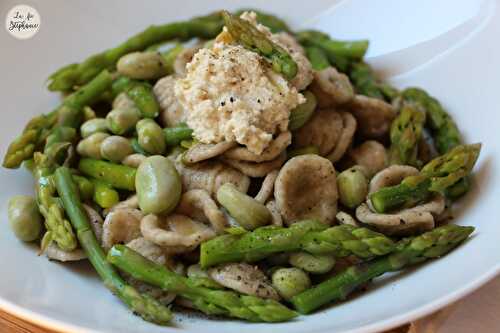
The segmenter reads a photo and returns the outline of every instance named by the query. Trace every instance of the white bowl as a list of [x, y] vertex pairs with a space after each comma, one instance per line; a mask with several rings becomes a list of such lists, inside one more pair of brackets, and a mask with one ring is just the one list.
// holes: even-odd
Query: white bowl
[[[497, 42], [500, 29], [500, 11], [494, 0], [440, 0], [400, 1], [396, 0], [350, 1], [331, 1], [309, 0], [305, 2], [275, 1], [147, 1], [70, 1], [29, 1], [38, 11], [41, 17], [40, 30], [32, 39], [16, 40], [2, 29], [0, 33], [0, 72], [2, 76], [0, 83], [3, 119], [0, 125], [2, 156], [10, 142], [31, 116], [51, 110], [59, 99], [44, 88], [45, 78], [59, 67], [114, 45], [151, 24], [178, 20], [219, 8], [260, 7], [285, 18], [295, 27], [312, 27], [321, 29], [338, 38], [369, 38], [371, 42], [368, 59], [390, 82], [399, 87], [415, 85], [422, 86], [439, 99], [455, 118], [468, 142], [483, 142], [483, 149], [477, 166], [474, 188], [461, 203], [456, 215], [456, 223], [476, 226], [477, 230], [471, 240], [446, 257], [409, 271], [381, 278], [365, 293], [348, 301], [284, 324], [251, 324], [229, 320], [210, 320], [178, 314], [172, 329], [151, 325], [134, 316], [104, 287], [88, 264], [58, 264], [36, 256], [36, 249], [17, 241], [8, 227], [6, 215], [7, 199], [14, 194], [32, 193], [32, 181], [27, 171], [0, 170], [1, 193], [0, 256], [0, 308], [42, 326], [66, 332], [174, 332], [178, 331], [231, 333], [262, 332], [375, 332], [390, 328], [425, 315], [469, 293], [497, 274], [500, 269], [500, 227], [497, 210], [500, 196], [499, 156], [500, 150], [499, 124], [500, 48]], [[0, 17], [4, 16], [18, 1], [4, 0], [0, 6]]]

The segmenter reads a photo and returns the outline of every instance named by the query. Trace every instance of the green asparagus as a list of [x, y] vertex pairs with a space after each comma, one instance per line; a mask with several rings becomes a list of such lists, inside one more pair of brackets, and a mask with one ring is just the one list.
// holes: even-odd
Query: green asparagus
[[157, 26], [151, 26], [142, 32], [130, 38], [116, 47], [91, 56], [82, 62], [68, 65], [58, 70], [49, 77], [49, 90], [54, 91], [67, 91], [84, 84], [90, 81], [100, 72], [105, 69], [114, 69], [118, 60], [124, 55], [136, 51], [141, 51], [156, 43], [173, 39], [186, 40], [196, 37], [207, 39], [213, 38], [222, 30], [222, 22], [219, 14], [211, 14], [210, 16], [195, 18], [188, 21], [170, 23]]
[[253, 231], [238, 235], [222, 235], [203, 243], [200, 249], [200, 263], [203, 268], [226, 262], [254, 262], [280, 252], [289, 252], [301, 250], [313, 254], [330, 254], [336, 257], [342, 257], [353, 254], [362, 258], [384, 255], [394, 250], [396, 245], [391, 239], [377, 232], [372, 231], [366, 228], [359, 228], [348, 225], [343, 225], [331, 227], [314, 220], [309, 220], [296, 223], [288, 228], [273, 226], [267, 226], [259, 228]]
[[278, 302], [270, 299], [263, 299], [253, 296], [240, 295], [231, 291], [212, 289], [206, 287], [200, 286], [196, 279], [187, 278], [170, 271], [163, 265], [158, 265], [150, 261], [131, 249], [123, 245], [115, 245], [110, 250], [107, 257], [108, 261], [136, 279], [153, 285], [159, 287], [164, 290], [175, 293], [189, 300], [200, 310], [208, 314], [213, 314], [224, 315], [256, 322], [262, 321], [267, 322], [278, 322], [290, 320], [296, 316], [296, 313]]
[[34, 175], [36, 187], [36, 197], [39, 210], [45, 220], [45, 226], [47, 230], [42, 241], [42, 253], [53, 240], [57, 244], [59, 248], [65, 251], [70, 251], [76, 249], [77, 242], [69, 221], [65, 218], [63, 209], [58, 198], [56, 196], [56, 190], [53, 179], [53, 173], [55, 169], [54, 163], [47, 155], [37, 152], [34, 156], [35, 167], [34, 171]]
[[324, 51], [320, 48], [313, 46], [307, 46], [309, 47], [305, 47], [306, 55], [312, 66], [314, 70], [319, 71], [320, 71], [330, 66], [329, 60], [327, 55], [325, 51]]
[[423, 90], [418, 88], [408, 88], [401, 92], [401, 97], [402, 104], [413, 104], [425, 111], [427, 116], [427, 125], [432, 131], [438, 153], [443, 154], [461, 143], [461, 136], [457, 126], [449, 114], [444, 109], [438, 101]]
[[400, 184], [393, 186], [382, 188], [370, 195], [371, 202], [375, 210], [381, 214], [390, 210], [402, 207], [410, 207], [419, 202], [425, 199], [433, 192], [445, 193], [446, 189], [456, 184], [469, 175], [480, 154], [481, 144], [458, 145], [447, 153], [432, 160], [424, 166], [418, 175], [406, 177]]
[[79, 163], [78, 169], [84, 174], [88, 176], [104, 182], [117, 189], [133, 191], [135, 190], [135, 179], [136, 169], [127, 166], [104, 161], [86, 158], [82, 158]]
[[274, 71], [281, 74], [285, 77], [290, 80], [296, 76], [298, 68], [296, 63], [286, 50], [273, 42], [249, 22], [229, 13], [229, 12], [223, 10], [222, 14], [226, 27], [231, 36], [246, 48], [259, 54], [271, 62]]
[[390, 154], [391, 164], [411, 165], [417, 167], [421, 166], [421, 163], [418, 159], [418, 144], [422, 137], [422, 134], [425, 121], [425, 114], [414, 107], [409, 105], [406, 105], [401, 109], [399, 114], [393, 121], [391, 125], [390, 134], [391, 143]]
[[297, 310], [301, 313], [306, 314], [328, 303], [345, 299], [351, 292], [370, 280], [387, 272], [398, 271], [408, 266], [445, 255], [465, 240], [474, 231], [474, 227], [465, 227], [454, 225], [448, 225], [432, 230], [414, 238], [405, 240], [400, 243], [397, 251], [386, 256], [367, 262], [362, 263], [352, 266], [335, 276], [293, 297], [291, 301]]
[[357, 93], [360, 94], [384, 100], [384, 95], [381, 88], [380, 83], [376, 78], [371, 67], [367, 63], [361, 62], [356, 63], [352, 64], [350, 72], [349, 77]]
[[279, 18], [274, 15], [267, 13], [254, 9], [239, 9], [234, 15], [240, 16], [244, 11], [251, 12], [255, 12], [257, 16], [257, 22], [269, 28], [272, 33], [276, 33], [284, 31], [285, 32], [292, 32], [286, 23], [286, 22]]
[[367, 49], [369, 44], [367, 40], [351, 41], [340, 41], [331, 39], [328, 35], [318, 31], [312, 30], [305, 31], [297, 32], [296, 36], [299, 42], [305, 47], [316, 47], [322, 50], [326, 54], [331, 65], [343, 72], [347, 72], [352, 62], [362, 59]]
[[105, 286], [118, 296], [125, 303], [130, 307], [133, 312], [139, 314], [143, 319], [160, 324], [165, 324], [169, 322], [172, 316], [170, 310], [149, 296], [139, 294], [134, 288], [127, 284], [106, 260], [106, 257], [95, 236], [88, 221], [87, 215], [81, 204], [80, 198], [77, 187], [73, 180], [69, 169], [65, 167], [59, 167], [55, 172], [55, 184], [65, 210], [70, 219], [71, 223], [76, 231], [78, 239], [93, 266], [104, 282]]
[[[80, 125], [79, 121], [83, 120], [82, 113], [83, 107], [94, 102], [111, 86], [112, 78], [108, 71], [103, 71], [91, 81], [64, 99], [61, 105], [49, 114], [35, 117], [28, 124], [21, 135], [10, 144], [3, 162], [3, 166], [7, 168], [18, 168], [24, 160], [31, 159], [38, 146], [42, 145], [51, 131], [57, 130], [58, 126], [64, 126], [76, 128]], [[58, 113], [62, 110], [61, 114]]]
[[167, 146], [175, 146], [179, 145], [181, 141], [186, 140], [192, 139], [192, 136], [193, 130], [189, 128], [186, 124], [182, 123], [184, 124], [180, 124], [175, 127], [167, 128], [163, 129], [166, 143]]

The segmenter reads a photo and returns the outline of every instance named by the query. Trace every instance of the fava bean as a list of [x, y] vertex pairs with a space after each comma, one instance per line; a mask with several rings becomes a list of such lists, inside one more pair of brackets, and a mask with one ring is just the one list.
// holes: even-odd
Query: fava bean
[[110, 135], [106, 133], [97, 132], [80, 141], [77, 146], [77, 153], [84, 157], [89, 157], [95, 159], [102, 159], [101, 153], [101, 149], [100, 149], [102, 142]]
[[285, 300], [290, 300], [294, 296], [306, 290], [311, 287], [311, 282], [309, 276], [303, 270], [296, 268], [281, 268], [274, 271], [272, 275], [272, 284], [274, 288]]
[[132, 52], [121, 57], [117, 64], [117, 71], [121, 74], [134, 79], [142, 79], [146, 80], [159, 78], [167, 74], [167, 71], [165, 61], [161, 54], [157, 52]]
[[146, 158], [138, 167], [135, 182], [135, 187], [137, 192], [140, 209], [146, 214], [167, 214], [173, 210], [177, 205], [180, 199], [182, 189], [182, 185], [180, 177], [173, 163], [165, 157], [156, 155]]
[[166, 148], [166, 144], [164, 134], [161, 128], [154, 120], [150, 119], [143, 119], [138, 122], [136, 126], [136, 130], [137, 132], [139, 145], [147, 152], [151, 154], [163, 154]]
[[101, 132], [102, 133], [106, 133], [108, 130], [107, 122], [106, 119], [102, 118], [96, 118], [85, 121], [80, 128], [80, 131], [82, 138], [86, 138], [95, 133]]
[[120, 162], [127, 156], [132, 154], [133, 150], [131, 144], [128, 139], [121, 136], [110, 136], [102, 141], [100, 149], [101, 149], [101, 156], [105, 159], [109, 160], [113, 162]]
[[30, 242], [38, 239], [42, 230], [42, 218], [40, 214], [35, 200], [33, 197], [24, 195], [20, 195], [10, 198], [8, 205], [8, 217], [10, 226], [17, 238], [26, 242]]

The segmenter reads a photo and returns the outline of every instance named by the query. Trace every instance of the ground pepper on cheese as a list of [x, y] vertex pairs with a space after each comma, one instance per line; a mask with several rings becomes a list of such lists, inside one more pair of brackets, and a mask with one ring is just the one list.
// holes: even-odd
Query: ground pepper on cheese
[[191, 62], [187, 64], [185, 77], [177, 81], [175, 88], [175, 94], [186, 111], [186, 120], [189, 127], [193, 129], [194, 137], [202, 143], [216, 143], [224, 141], [235, 141], [245, 146], [252, 152], [260, 155], [273, 139], [273, 135], [287, 130], [290, 111], [298, 105], [305, 101], [304, 97], [282, 76], [272, 71], [268, 63], [256, 53], [248, 50], [239, 45], [217, 42], [210, 48], [204, 48], [197, 52]]

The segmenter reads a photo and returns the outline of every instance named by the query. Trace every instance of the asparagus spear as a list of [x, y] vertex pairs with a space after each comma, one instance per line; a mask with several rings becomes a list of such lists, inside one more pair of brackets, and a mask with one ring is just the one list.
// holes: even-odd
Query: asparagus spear
[[293, 79], [297, 73], [297, 65], [287, 51], [269, 39], [261, 32], [249, 22], [229, 13], [229, 12], [223, 10], [222, 14], [226, 27], [231, 36], [246, 48], [259, 54], [271, 62], [274, 71], [281, 74], [289, 80]]
[[203, 243], [200, 250], [200, 264], [204, 268], [220, 263], [237, 261], [254, 262], [279, 252], [288, 252], [302, 250], [314, 254], [329, 254], [341, 257], [353, 254], [362, 258], [384, 255], [394, 250], [396, 245], [392, 240], [381, 234], [368, 229], [345, 225], [331, 227], [314, 220], [309, 220], [296, 223], [288, 228], [273, 226], [262, 227], [250, 232], [237, 235], [222, 235]]
[[297, 310], [301, 313], [306, 314], [316, 309], [325, 304], [345, 299], [351, 292], [370, 280], [387, 272], [398, 271], [408, 266], [445, 255], [461, 243], [474, 231], [474, 227], [466, 227], [454, 225], [447, 225], [433, 230], [411, 239], [407, 239], [402, 241], [397, 251], [386, 256], [371, 261], [358, 264], [350, 267], [333, 277], [293, 297], [291, 301]]
[[82, 62], [68, 65], [58, 70], [49, 77], [49, 90], [54, 91], [67, 91], [72, 89], [76, 86], [84, 85], [91, 80], [104, 69], [113, 69], [120, 57], [131, 52], [144, 50], [149, 46], [160, 42], [174, 39], [185, 40], [195, 37], [206, 39], [214, 38], [222, 29], [222, 22], [218, 13], [215, 13], [204, 17], [195, 18], [188, 21], [170, 23], [162, 25], [153, 25], [141, 32], [131, 37], [121, 44], [115, 47], [91, 56]]
[[78, 168], [83, 174], [108, 184], [115, 188], [132, 191], [135, 190], [135, 181], [136, 169], [134, 168], [119, 164], [87, 158], [82, 158], [79, 162]]
[[320, 71], [330, 66], [329, 60], [326, 53], [320, 48], [313, 46], [309, 46], [304, 48], [306, 52], [306, 55], [312, 66], [314, 70], [319, 71]]
[[390, 150], [391, 164], [399, 164], [416, 166], [416, 167], [420, 166], [420, 162], [417, 157], [418, 151], [418, 144], [422, 136], [423, 127], [425, 122], [425, 114], [414, 107], [406, 104], [401, 110], [398, 116], [394, 120], [391, 125], [390, 133], [391, 145]]
[[433, 192], [445, 193], [445, 190], [456, 184], [469, 175], [480, 154], [481, 144], [458, 145], [447, 153], [432, 160], [423, 167], [419, 175], [407, 177], [398, 185], [383, 188], [373, 193], [369, 197], [374, 208], [378, 213], [383, 213], [396, 208], [408, 206], [412, 206], [428, 197]]
[[53, 178], [53, 173], [55, 169], [54, 163], [47, 155], [37, 152], [34, 156], [34, 161], [35, 167], [33, 173], [35, 179], [37, 204], [40, 212], [45, 220], [45, 226], [47, 230], [42, 240], [41, 250], [44, 252], [48, 245], [53, 241], [64, 251], [70, 251], [76, 249], [77, 242], [70, 223], [64, 216], [64, 212], [59, 200], [56, 196], [56, 190]]
[[49, 114], [35, 117], [28, 124], [21, 135], [11, 143], [4, 158], [3, 166], [7, 168], [18, 168], [24, 160], [32, 158], [35, 151], [51, 132], [57, 131], [58, 126], [78, 127], [82, 119], [82, 110], [84, 106], [94, 102], [111, 86], [112, 80], [111, 74], [107, 71], [103, 71], [90, 82], [72, 94], [65, 98], [61, 105]]
[[352, 62], [362, 59], [368, 47], [368, 40], [350, 41], [340, 41], [331, 39], [328, 35], [318, 31], [312, 30], [305, 31], [297, 32], [296, 36], [299, 42], [305, 47], [316, 47], [324, 51], [328, 58], [330, 63], [339, 70], [343, 72], [347, 72]]
[[349, 77], [358, 94], [360, 94], [384, 100], [391, 103], [393, 99], [399, 95], [397, 89], [388, 84], [377, 79], [370, 65], [362, 61], [351, 63], [349, 74]]
[[262, 321], [267, 322], [277, 322], [290, 320], [296, 316], [296, 313], [278, 302], [270, 299], [263, 299], [253, 296], [240, 295], [232, 291], [216, 289], [211, 289], [200, 285], [197, 280], [179, 275], [169, 270], [164, 266], [155, 264], [131, 249], [123, 245], [115, 245], [109, 251], [107, 257], [108, 261], [136, 279], [158, 287], [166, 291], [175, 293], [191, 301], [200, 310], [208, 314], [215, 314], [224, 315], [256, 322]]
[[131, 308], [133, 312], [139, 314], [143, 319], [160, 324], [165, 324], [169, 322], [172, 316], [170, 310], [149, 296], [143, 294], [139, 294], [134, 288], [125, 283], [120, 276], [107, 261], [106, 257], [95, 236], [91, 228], [84, 209], [83, 209], [77, 187], [72, 178], [70, 170], [65, 167], [59, 167], [55, 172], [55, 184], [65, 210], [70, 219], [71, 223], [76, 231], [78, 239], [87, 256], [106, 286]]
[[461, 136], [457, 126], [449, 114], [444, 109], [438, 101], [423, 90], [419, 88], [408, 88], [401, 92], [400, 98], [403, 104], [413, 104], [427, 113], [427, 124], [432, 131], [437, 149], [440, 154], [444, 154], [454, 147], [461, 143]]
[[272, 33], [276, 33], [284, 31], [287, 32], [291, 32], [291, 30], [288, 26], [286, 22], [279, 18], [274, 15], [254, 9], [240, 9], [234, 14], [239, 17], [242, 13], [246, 11], [251, 12], [255, 12], [257, 15], [257, 22], [264, 25], [270, 29]]

